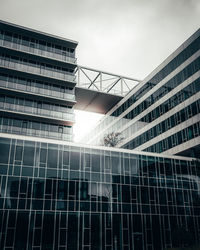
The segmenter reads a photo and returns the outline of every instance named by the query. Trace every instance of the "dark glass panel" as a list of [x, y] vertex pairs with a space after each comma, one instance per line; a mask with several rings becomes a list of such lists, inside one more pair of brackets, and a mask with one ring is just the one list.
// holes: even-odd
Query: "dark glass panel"
[[14, 236], [14, 229], [13, 228], [11, 229], [7, 229], [6, 238], [6, 246], [9, 247], [9, 246], [12, 247], [13, 246]]
[[79, 170], [80, 166], [80, 153], [79, 151], [77, 152], [71, 152], [70, 159], [70, 169], [75, 170]]
[[33, 198], [43, 198], [44, 194], [44, 181], [42, 180], [34, 180], [33, 187]]
[[24, 212], [18, 212], [17, 219], [15, 234], [15, 240], [14, 249], [26, 249], [27, 241], [28, 232], [29, 218], [29, 214], [30, 213], [22, 211]]
[[56, 149], [50, 149], [49, 147], [48, 152], [48, 159], [47, 164], [48, 168], [57, 168], [58, 156], [58, 150]]
[[8, 163], [9, 157], [10, 141], [10, 139], [0, 139], [0, 163]]
[[27, 176], [32, 177], [33, 175], [33, 168], [29, 167], [22, 167], [22, 171], [21, 175], [23, 176]]
[[63, 165], [69, 165], [69, 152], [67, 151], [63, 151]]
[[67, 249], [68, 249], [72, 250], [77, 249], [78, 237], [78, 217], [76, 213], [69, 213], [68, 216], [68, 236]]
[[41, 148], [40, 151], [40, 162], [42, 163], [46, 163], [47, 151], [47, 149], [43, 148]]
[[34, 158], [35, 146], [33, 142], [32, 145], [28, 142], [25, 142], [24, 151], [23, 164], [26, 165], [33, 166], [34, 162]]
[[92, 171], [96, 172], [100, 172], [100, 155], [94, 154], [92, 154]]
[[94, 249], [98, 250], [98, 249], [100, 250], [101, 232], [100, 225], [100, 214], [91, 214], [91, 244], [94, 248]]
[[0, 175], [6, 175], [7, 174], [8, 166], [9, 165], [0, 165]]
[[45, 213], [43, 216], [43, 222], [42, 239], [42, 249], [51, 249], [53, 245], [54, 235], [55, 220], [54, 217], [55, 217], [54, 213]]
[[15, 159], [17, 161], [21, 161], [22, 159], [23, 147], [21, 146], [16, 145], [18, 146], [16, 146]]

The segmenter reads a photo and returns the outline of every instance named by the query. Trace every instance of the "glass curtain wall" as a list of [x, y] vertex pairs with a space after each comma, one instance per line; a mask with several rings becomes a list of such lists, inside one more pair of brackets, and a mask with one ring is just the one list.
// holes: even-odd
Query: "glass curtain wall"
[[181, 157], [165, 158], [160, 155], [139, 155], [127, 150], [109, 150], [94, 148], [86, 148], [73, 145], [61, 145], [38, 142], [0, 138], [0, 211], [1, 249], [38, 249], [105, 250], [133, 249], [138, 250], [163, 250], [170, 247], [189, 246], [199, 243], [200, 217], [200, 186], [199, 161]]

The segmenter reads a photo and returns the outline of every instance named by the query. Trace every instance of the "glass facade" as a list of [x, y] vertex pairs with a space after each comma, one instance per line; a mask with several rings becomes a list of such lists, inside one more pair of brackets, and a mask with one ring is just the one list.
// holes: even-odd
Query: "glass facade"
[[[175, 52], [170, 56], [170, 60], [166, 60], [158, 70], [141, 83], [126, 97], [115, 107], [107, 115], [82, 141], [94, 145], [104, 145], [103, 139], [106, 134], [118, 131], [123, 139], [117, 146], [123, 148], [141, 150], [145, 150], [159, 153], [180, 145], [172, 142], [172, 136], [166, 135], [166, 131], [174, 128], [173, 134], [178, 133], [181, 125], [185, 129], [191, 125], [192, 118], [199, 115], [200, 65], [200, 49], [199, 45], [200, 33], [200, 29], [190, 38], [190, 42], [186, 42]], [[179, 140], [183, 144], [196, 137], [185, 136], [184, 140]], [[168, 141], [166, 144], [166, 137], [168, 137]], [[178, 149], [177, 153], [181, 153]], [[144, 144], [148, 142], [147, 146]]]
[[[121, 123], [114, 118], [123, 115], [123, 113], [130, 107], [136, 108], [133, 105], [158, 84], [169, 75], [174, 71], [182, 67], [182, 64], [200, 50], [200, 37], [198, 33], [195, 39], [187, 46], [176, 56], [169, 62], [160, 70], [149, 80], [143, 84], [137, 91], [133, 90], [133, 94], [128, 98], [124, 98], [124, 101], [119, 107], [113, 108], [116, 109], [103, 119], [99, 124], [92, 132], [92, 134], [94, 137], [100, 132], [109, 126], [115, 120], [119, 123], [115, 127], [111, 129], [113, 131], [117, 129], [121, 126], [125, 124], [121, 118]], [[134, 117], [141, 112], [150, 105], [151, 105], [160, 98], [175, 87], [197, 71], [199, 70], [199, 58], [196, 61], [187, 67], [175, 77], [170, 80], [166, 85], [161, 88], [149, 98], [148, 98], [142, 103], [137, 107], [137, 112], [133, 114], [130, 112], [125, 118], [132, 119], [134, 114]], [[86, 143], [89, 137], [84, 140]], [[93, 141], [95, 142], [97, 138]]]
[[14, 74], [10, 75], [0, 73], [0, 88], [6, 88], [12, 90], [16, 90], [25, 91], [25, 92], [34, 94], [38, 95], [42, 95], [46, 97], [50, 97], [54, 98], [55, 97], [62, 100], [65, 100], [65, 102], [70, 101], [75, 101], [75, 98], [74, 89], [65, 85], [63, 85], [63, 86], [50, 83], [36, 80], [32, 79], [28, 79], [23, 77], [17, 77], [13, 75]]
[[1, 133], [18, 134], [44, 138], [59, 139], [68, 141], [72, 141], [73, 139], [72, 131], [72, 127], [63, 125], [52, 124], [24, 119], [18, 119], [7, 117], [0, 117], [0, 131]]
[[[173, 115], [169, 117], [165, 120], [148, 130], [144, 133], [134, 139], [122, 148], [133, 149], [143, 144], [161, 134], [176, 126], [177, 126], [181, 123], [200, 113], [200, 100], [197, 101], [189, 105], [185, 108], [181, 110]], [[157, 151], [149, 151], [152, 152], [159, 152]], [[165, 146], [162, 151], [160, 152], [164, 151]], [[198, 133], [195, 134], [198, 135]]]
[[[182, 53], [186, 56], [181, 55], [181, 59], [179, 59], [180, 55], [176, 58], [163, 69], [152, 78], [143, 88], [138, 91], [132, 96], [119, 108], [114, 112], [113, 111], [112, 116], [118, 116], [124, 112], [129, 107], [143, 96], [150, 90], [155, 86], [168, 75], [185, 61], [190, 56], [191, 56], [200, 49], [200, 38], [199, 38], [195, 41], [196, 47], [194, 48], [191, 46], [188, 47], [191, 49], [191, 53], [187, 54], [188, 52], [188, 48]], [[184, 71], [178, 75], [164, 86], [164, 89], [169, 88], [167, 89], [171, 89], [176, 85], [179, 83], [176, 81], [180, 80], [181, 82], [181, 76], [180, 74], [187, 75], [187, 77], [190, 77], [190, 71], [192, 75], [193, 74], [192, 70], [195, 65], [199, 66], [199, 58], [197, 62], [192, 64], [185, 69], [184, 70]], [[156, 95], [155, 99], [156, 101], [156, 97], [160, 98], [160, 95], [153, 94]], [[161, 88], [159, 91], [162, 92]], [[173, 62], [176, 61], [176, 63]]]
[[107, 250], [130, 249], [141, 250], [152, 249], [161, 250], [172, 247], [198, 244], [200, 228], [199, 162], [183, 157], [166, 158], [161, 155], [140, 155], [127, 150], [116, 150], [81, 147], [73, 145], [62, 145], [13, 139], [0, 138], [0, 184], [1, 196], [0, 201], [1, 249], [83, 249], [103, 249]]
[[[139, 128], [143, 128], [148, 125], [148, 129], [151, 125], [151, 127], [155, 126], [151, 123], [155, 120], [159, 123], [161, 119], [157, 119], [162, 115], [166, 114], [168, 112], [169, 116], [170, 116], [170, 112], [169, 111], [173, 112], [173, 108], [179, 105], [181, 105], [186, 99], [187, 101], [190, 97], [191, 102], [195, 96], [200, 90], [200, 80], [198, 79], [191, 84], [181, 90], [174, 95], [169, 98], [160, 105], [154, 106], [153, 110], [149, 112], [136, 122], [133, 123], [127, 128], [122, 131], [122, 136], [125, 138], [131, 137], [133, 135], [133, 131], [137, 131], [137, 128], [139, 131]], [[135, 148], [134, 142], [132, 142], [136, 139], [134, 138], [127, 144], [123, 146], [123, 147], [131, 149]], [[138, 146], [141, 144], [137, 143], [135, 144]], [[156, 136], [156, 132], [152, 138]], [[178, 121], [176, 125], [180, 123]], [[166, 122], [168, 117], [166, 117]], [[194, 113], [196, 112], [194, 109]], [[147, 127], [146, 128], [148, 131]], [[147, 139], [142, 139], [145, 140]]]
[[23, 72], [35, 74], [43, 76], [50, 77], [57, 79], [75, 82], [75, 77], [73, 73], [73, 69], [69, 69], [62, 67], [51, 65], [53, 64], [42, 63], [33, 59], [33, 60], [28, 59], [24, 57], [13, 56], [8, 54], [0, 53], [0, 63], [3, 67], [16, 70], [23, 71]]
[[1, 46], [5, 46], [7, 48], [13, 48], [13, 49], [21, 51], [35, 54], [41, 56], [43, 56], [55, 59], [73, 63], [76, 63], [75, 53], [75, 49], [72, 47], [68, 47], [61, 45], [56, 44], [55, 41], [53, 44], [50, 40], [48, 42], [43, 39], [39, 39], [39, 40], [33, 37], [33, 33], [31, 36], [23, 35], [16, 32], [18, 31], [12, 32], [7, 31], [5, 27], [1, 23], [1, 27], [3, 28], [0, 32], [0, 44]]
[[[133, 105], [133, 108], [125, 115], [122, 114], [122, 117], [118, 119], [113, 119], [114, 122], [109, 125], [107, 129], [102, 131], [100, 129], [100, 133], [96, 135], [94, 135], [94, 139], [91, 140], [92, 144], [98, 139], [101, 140], [105, 133], [109, 133], [113, 131], [117, 131], [119, 130], [123, 131], [123, 127], [129, 124], [127, 123], [138, 116], [144, 111], [150, 107], [150, 106], [153, 107], [156, 102], [157, 102], [175, 88], [177, 87], [197, 72], [200, 71], [200, 57], [199, 57], [195, 60], [180, 72], [158, 89], [139, 104], [137, 105]], [[198, 79], [196, 84], [200, 85], [199, 84], [199, 79]], [[127, 107], [126, 111], [129, 108]], [[164, 113], [160, 113], [160, 115], [162, 114]], [[102, 126], [104, 126], [103, 123]]]
[[168, 137], [156, 143], [152, 146], [145, 149], [144, 151], [153, 152], [163, 152], [171, 148], [181, 144], [192, 139], [200, 136], [200, 122], [197, 122], [190, 126], [176, 133], [175, 133]]
[[68, 141], [73, 141], [73, 136], [72, 125], [74, 124], [75, 118], [73, 106], [76, 102], [75, 97], [75, 75], [74, 71], [76, 66], [75, 50], [78, 42], [60, 38], [36, 31], [28, 29], [1, 21], [0, 24], [0, 118], [0, 133], [17, 134], [35, 137], [56, 139]]
[[39, 115], [45, 117], [50, 117], [58, 119], [62, 119], [68, 121], [74, 121], [74, 117], [73, 110], [72, 108], [56, 104], [54, 104], [47, 102], [28, 99], [5, 95], [0, 94], [0, 109], [6, 110], [10, 110], [12, 111], [26, 113], [30, 115]]

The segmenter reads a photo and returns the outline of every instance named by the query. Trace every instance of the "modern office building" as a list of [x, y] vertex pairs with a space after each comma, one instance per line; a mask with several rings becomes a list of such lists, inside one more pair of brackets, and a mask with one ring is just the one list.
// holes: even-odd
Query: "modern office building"
[[[1, 36], [0, 43], [1, 60], [0, 65], [1, 106], [0, 117], [1, 121], [0, 126], [0, 249], [5, 250], [121, 250], [163, 250], [174, 247], [200, 245], [200, 191], [199, 160], [193, 157], [188, 157], [137, 151], [131, 148], [113, 148], [98, 146], [76, 144], [72, 142], [72, 128], [74, 121], [73, 106], [76, 102], [74, 89], [76, 84], [74, 73], [76, 67], [75, 50], [78, 42], [76, 42], [4, 22], [0, 23]], [[172, 67], [177, 68], [178, 72], [187, 67], [185, 63], [189, 58], [188, 65], [192, 64], [192, 80], [186, 80], [185, 87], [192, 85], [190, 92], [184, 91], [186, 97], [182, 101], [186, 108], [190, 106], [185, 102], [192, 99], [191, 105], [197, 101], [198, 87], [195, 83], [198, 79], [194, 72], [197, 52], [195, 40], [198, 36], [197, 32], [182, 48], [183, 54], [178, 61], [174, 54], [170, 59], [175, 62]], [[137, 91], [145, 90], [134, 101], [133, 106], [146, 98], [146, 94], [155, 92], [154, 81], [147, 85], [145, 80], [123, 99], [108, 114], [112, 114], [120, 106], [121, 114], [129, 110], [133, 110], [130, 102]], [[164, 62], [160, 69], [165, 68], [160, 77], [172, 71], [175, 77], [175, 72]], [[198, 113], [199, 107], [196, 103], [196, 113], [189, 117], [190, 124], [196, 124], [193, 119]], [[112, 115], [106, 119], [114, 120], [116, 116]], [[177, 89], [173, 87], [172, 93], [176, 94]], [[167, 86], [166, 98], [170, 92]], [[160, 78], [156, 78], [160, 87]], [[185, 78], [190, 78], [185, 71]], [[177, 84], [183, 77], [178, 77]], [[128, 119], [121, 119], [122, 123]], [[186, 52], [188, 46], [190, 52]], [[146, 123], [141, 120], [140, 124]]]
[[1, 118], [0, 122], [1, 126], [0, 131], [4, 133], [21, 134], [28, 136], [34, 136], [67, 140], [72, 142], [72, 126], [75, 121], [74, 117], [73, 108], [75, 101], [74, 87], [76, 83], [75, 78], [74, 71], [76, 67], [75, 49], [78, 43], [76, 42], [60, 38], [40, 32], [20, 27], [16, 25], [11, 25], [5, 22], [0, 22], [0, 110]]
[[176, 154], [190, 156], [200, 157], [200, 92], [200, 29], [186, 41], [156, 69], [147, 77], [141, 82], [124, 98], [108, 112], [106, 116], [101, 120], [97, 126], [83, 141], [92, 144], [102, 145], [103, 137], [107, 134], [113, 132], [120, 132], [124, 140], [117, 146], [122, 148], [133, 149], [143, 151], [171, 154]]

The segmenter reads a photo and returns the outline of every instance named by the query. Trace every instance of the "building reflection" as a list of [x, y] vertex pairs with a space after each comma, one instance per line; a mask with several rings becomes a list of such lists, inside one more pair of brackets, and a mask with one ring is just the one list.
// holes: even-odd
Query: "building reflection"
[[5, 199], [5, 208], [16, 209], [33, 208], [31, 209], [42, 210], [45, 206], [45, 210], [65, 210], [69, 209], [71, 211], [88, 211], [91, 209], [92, 211], [115, 212], [126, 212], [131, 213], [140, 209], [145, 210], [146, 213], [156, 213], [155, 205], [156, 206], [163, 209], [159, 211], [165, 214], [169, 209], [173, 214], [177, 213], [177, 209], [174, 209], [174, 206], [184, 208], [184, 213], [186, 213], [186, 207], [189, 206], [195, 207], [200, 205], [200, 178], [196, 176], [176, 175], [170, 177], [164, 178], [160, 175], [159, 178], [153, 178], [145, 176], [134, 176], [130, 177], [126, 176], [112, 175], [112, 183], [91, 182], [83, 179], [71, 179], [65, 180], [53, 178], [44, 179], [9, 177], [6, 190], [1, 190], [1, 197]]

